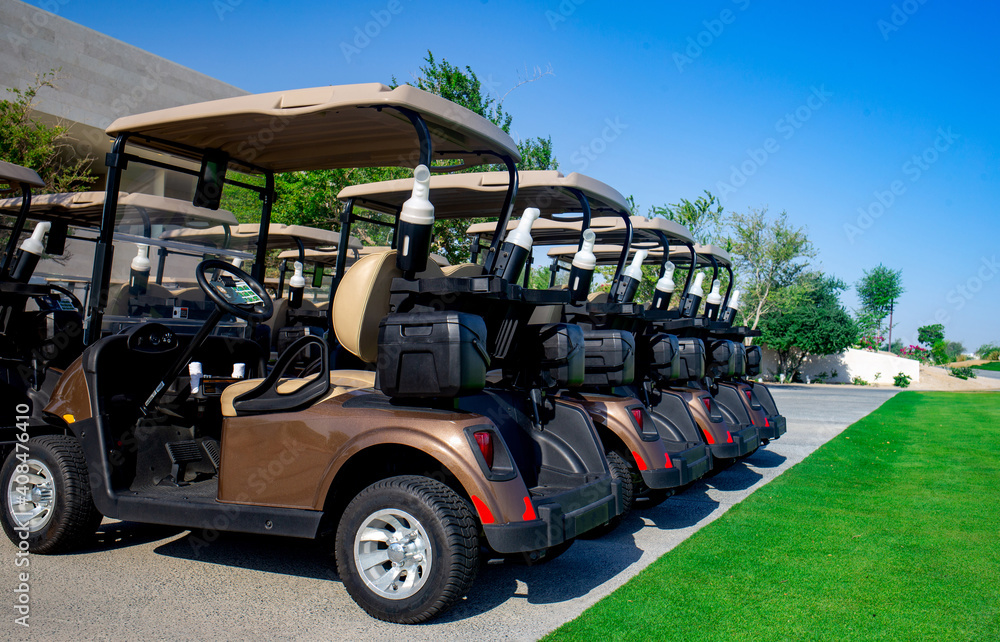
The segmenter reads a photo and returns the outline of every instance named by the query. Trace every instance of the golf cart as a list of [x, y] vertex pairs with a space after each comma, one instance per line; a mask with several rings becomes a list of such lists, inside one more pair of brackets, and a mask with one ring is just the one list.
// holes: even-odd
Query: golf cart
[[[711, 466], [711, 457], [696, 433], [691, 441], [660, 432], [636, 393], [624, 393], [622, 387], [631, 385], [635, 374], [635, 340], [629, 331], [616, 328], [587, 328], [583, 334], [586, 365], [582, 385], [559, 390], [559, 397], [583, 406], [599, 430], [607, 458], [627, 473], [626, 506], [638, 492], [641, 503], [652, 496], [666, 496], [661, 491], [684, 485], [703, 475]], [[518, 188], [515, 209], [536, 208], [539, 218], [508, 223], [505, 243], [519, 235], [518, 226], [530, 226], [530, 239], [522, 249], [528, 250], [522, 281], [526, 284], [532, 249], [552, 243], [581, 242], [585, 230], [594, 226], [592, 219], [596, 214], [600, 220], [620, 220], [623, 212], [627, 218], [628, 206], [624, 198], [607, 184], [574, 172], [566, 176], [557, 171], [527, 171], [518, 173]], [[496, 218], [501, 210], [508, 181], [506, 174], [497, 172], [431, 177], [430, 186], [438, 216], [449, 218]], [[339, 196], [352, 206], [392, 215], [401, 209], [412, 188], [413, 180], [406, 179], [346, 187]], [[496, 237], [496, 222], [481, 222], [469, 228], [474, 247], [470, 262], [444, 268], [446, 275], [482, 278], [486, 269], [475, 260], [488, 251]], [[529, 323], [563, 323], [563, 304], [537, 307]], [[589, 288], [589, 275], [583, 288], [584, 296]], [[564, 296], [572, 294], [565, 290], [554, 290]], [[680, 409], [690, 422], [686, 409]]]
[[[88, 539], [103, 517], [167, 525], [310, 538], [333, 533], [339, 575], [351, 597], [373, 617], [413, 624], [434, 617], [467, 593], [477, 571], [481, 544], [501, 553], [540, 555], [613, 518], [621, 502], [590, 419], [571, 404], [542, 404], [546, 429], [540, 432], [518, 402], [484, 391], [487, 356], [482, 346], [497, 343], [481, 315], [452, 312], [445, 318], [390, 307], [391, 292], [441, 280], [415, 230], [400, 225], [401, 248], [360, 258], [347, 273], [338, 266], [339, 285], [330, 311], [339, 344], [376, 370], [329, 370], [326, 342], [306, 335], [285, 350], [269, 372], [264, 369], [266, 350], [252, 340], [255, 328], [271, 317], [275, 305], [263, 285], [275, 172], [394, 164], [414, 167], [422, 177], [437, 159], [461, 161], [461, 166], [500, 162], [509, 168], [514, 201], [517, 150], [509, 135], [470, 111], [419, 89], [368, 84], [316, 88], [238, 97], [120, 118], [107, 131], [116, 140], [107, 159], [109, 176], [85, 319], [85, 350], [62, 374], [45, 409], [46, 420], [62, 434], [34, 438], [7, 458], [0, 475], [3, 529], [14, 542], [24, 539], [36, 554], [67, 550]], [[103, 337], [116, 251], [122, 238], [114, 232], [123, 170], [141, 164], [189, 177], [192, 204], [216, 211], [230, 190], [247, 190], [261, 200], [257, 237], [249, 251], [192, 244], [209, 257], [193, 266], [191, 275], [211, 309], [205, 319], [181, 319], [155, 314], [156, 304], [130, 300], [118, 332]], [[289, 368], [304, 349], [319, 351], [315, 376], [289, 376]], [[243, 333], [220, 336], [216, 331], [227, 318], [245, 325]], [[180, 252], [187, 242], [140, 237]], [[575, 363], [566, 345], [558, 364], [570, 369]], [[348, 248], [349, 230], [343, 229], [339, 247]], [[232, 264], [253, 262], [249, 273]]]
[[[672, 222], [665, 219], [632, 216], [627, 224], [621, 219], [602, 218], [591, 221], [598, 242], [593, 251], [595, 264], [619, 266], [608, 293], [593, 293], [587, 301], [566, 309], [567, 320], [603, 326], [631, 327], [639, 337], [649, 337], [639, 344], [640, 363], [645, 363], [653, 382], [639, 391], [639, 396], [648, 403], [655, 421], [664, 423], [662, 430], [675, 435], [678, 440], [699, 440], [709, 446], [717, 469], [755, 451], [760, 442], [756, 426], [742, 413], [736, 416], [720, 406], [712, 395], [710, 381], [706, 384], [706, 376], [715, 366], [715, 354], [707, 352], [702, 336], [709, 323], [708, 319], [696, 315], [701, 300], [692, 293], [702, 287], [693, 270], [688, 270], [683, 289], [686, 293], [674, 308], [670, 307], [673, 289], [672, 266], [663, 261], [663, 247], [682, 246], [673, 251], [690, 257], [695, 254], [693, 241], [677, 233]], [[642, 276], [640, 267], [643, 263], [659, 267], [658, 287], [648, 308], [638, 306], [631, 314], [613, 306], [632, 300]], [[569, 246], [552, 248], [548, 253], [552, 259], [551, 277], [553, 284], [562, 270], [570, 270], [575, 248]], [[627, 269], [622, 270], [630, 244], [636, 249]], [[665, 337], [676, 336], [676, 345]]]
[[[715, 245], [694, 245], [697, 267], [712, 269], [711, 281], [714, 294], [710, 292], [704, 314], [708, 319], [708, 324], [701, 336], [706, 342], [709, 352], [718, 356], [713, 362], [713, 380], [711, 390], [718, 403], [729, 416], [742, 416], [744, 412], [758, 430], [762, 443], [778, 438], [786, 432], [786, 420], [778, 411], [769, 390], [763, 384], [752, 381], [752, 377], [760, 374], [761, 351], [759, 346], [746, 346], [746, 338], [760, 336], [760, 331], [743, 326], [733, 326], [739, 306], [739, 291], [733, 291], [734, 279], [730, 254]], [[678, 265], [691, 265], [692, 257], [687, 253], [676, 249], [671, 251], [671, 261]], [[720, 267], [728, 273], [726, 295], [720, 299], [721, 288], [715, 285], [719, 281]]]

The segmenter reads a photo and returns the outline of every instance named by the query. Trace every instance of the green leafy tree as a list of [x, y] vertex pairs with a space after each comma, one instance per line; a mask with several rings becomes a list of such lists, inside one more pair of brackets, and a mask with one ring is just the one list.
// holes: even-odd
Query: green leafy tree
[[791, 380], [798, 374], [805, 359], [811, 355], [825, 355], [839, 353], [856, 341], [858, 331], [855, 323], [839, 301], [839, 293], [848, 287], [841, 280], [818, 273], [806, 273], [787, 292], [782, 306], [771, 310], [762, 317], [760, 342], [776, 351], [778, 360], [778, 371]]
[[944, 326], [941, 324], [934, 324], [930, 325], [924, 326], [918, 328], [918, 342], [930, 348], [939, 341], [943, 341], [944, 337]]
[[54, 193], [86, 190], [97, 178], [90, 169], [94, 159], [89, 156], [80, 157], [73, 151], [71, 144], [73, 140], [66, 127], [60, 124], [50, 125], [36, 119], [35, 109], [37, 95], [44, 90], [58, 90], [57, 82], [60, 70], [56, 69], [36, 76], [25, 89], [7, 88], [9, 99], [0, 100], [0, 159], [35, 170], [46, 184], [42, 192]]
[[894, 271], [881, 264], [869, 271], [865, 271], [863, 276], [855, 286], [862, 304], [862, 311], [867, 313], [878, 322], [880, 329], [886, 317], [889, 316], [888, 333], [889, 340], [891, 344], [893, 322], [892, 318], [894, 307], [899, 298], [905, 291], [902, 285], [901, 270]]
[[719, 236], [723, 219], [723, 207], [712, 193], [706, 190], [703, 195], [692, 201], [682, 198], [678, 203], [666, 205], [650, 207], [649, 217], [661, 217], [678, 223], [686, 227], [698, 243], [707, 244], [714, 242]]
[[954, 361], [965, 352], [965, 347], [961, 342], [955, 341], [946, 341], [944, 347], [945, 353], [949, 361]]
[[981, 359], [994, 360], [1000, 359], [1000, 344], [986, 343], [979, 347], [976, 353]]
[[728, 244], [742, 286], [741, 309], [744, 324], [757, 328], [763, 316], [775, 310], [779, 292], [793, 284], [808, 267], [808, 259], [815, 256], [816, 252], [804, 229], [790, 225], [785, 211], [773, 219], [767, 216], [767, 210], [750, 208], [745, 214], [733, 213], [730, 219], [731, 231]]
[[[439, 62], [429, 50], [413, 85], [459, 104], [491, 121], [505, 132], [510, 133], [513, 117], [503, 109], [502, 102], [485, 92], [476, 73], [467, 65], [463, 69], [442, 58]], [[436, 221], [435, 226], [434, 251], [440, 253], [453, 263], [468, 262], [471, 251], [470, 241], [464, 233], [469, 225], [489, 219], [455, 219]], [[520, 171], [558, 169], [558, 163], [552, 151], [551, 138], [536, 137], [515, 142], [522, 159], [518, 166]], [[502, 167], [471, 168], [470, 171], [501, 170]], [[393, 77], [393, 87], [398, 84]]]

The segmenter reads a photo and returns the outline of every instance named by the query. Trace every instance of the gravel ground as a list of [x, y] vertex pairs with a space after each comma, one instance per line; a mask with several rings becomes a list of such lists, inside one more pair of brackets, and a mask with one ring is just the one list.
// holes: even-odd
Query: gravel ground
[[375, 621], [354, 605], [337, 579], [330, 551], [320, 543], [262, 536], [224, 535], [207, 547], [200, 547], [187, 531], [106, 520], [92, 549], [70, 555], [30, 557], [30, 629], [14, 625], [13, 596], [18, 580], [13, 545], [3, 539], [0, 579], [10, 605], [2, 610], [8, 615], [0, 626], [0, 638], [40, 640], [118, 639], [130, 640], [255, 639], [351, 640], [404, 638], [408, 640], [534, 640], [577, 615], [726, 510], [803, 458], [897, 392], [891, 389], [788, 385], [772, 388], [777, 404], [788, 419], [788, 433], [744, 461], [651, 509], [633, 513], [620, 529], [598, 541], [578, 541], [562, 556], [542, 566], [491, 565], [483, 568], [467, 598], [443, 617], [427, 625], [406, 627]]

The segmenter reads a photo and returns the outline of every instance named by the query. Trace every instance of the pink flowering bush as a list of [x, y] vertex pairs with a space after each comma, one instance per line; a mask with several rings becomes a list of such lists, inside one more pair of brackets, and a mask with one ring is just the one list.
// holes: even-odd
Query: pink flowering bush
[[905, 347], [900, 351], [899, 356], [919, 361], [922, 363], [930, 363], [932, 355], [930, 351], [921, 347], [914, 345], [910, 345]]

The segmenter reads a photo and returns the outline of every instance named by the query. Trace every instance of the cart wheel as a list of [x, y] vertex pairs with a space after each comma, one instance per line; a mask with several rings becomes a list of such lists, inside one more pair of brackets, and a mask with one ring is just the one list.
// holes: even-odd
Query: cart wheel
[[77, 440], [73, 437], [56, 435], [39, 437], [29, 440], [27, 458], [23, 461], [17, 457], [17, 449], [8, 456], [0, 472], [0, 486], [2, 490], [2, 526], [7, 536], [16, 544], [26, 541], [31, 553], [54, 553], [68, 551], [79, 546], [93, 536], [103, 517], [93, 504], [84, 454]]
[[398, 476], [372, 484], [353, 499], [344, 511], [338, 528], [335, 548], [339, 575], [350, 596], [373, 617], [390, 622], [410, 624], [426, 621], [447, 609], [468, 592], [478, 570], [478, 523], [465, 502], [449, 487], [435, 480], [418, 476]]
[[613, 517], [608, 523], [590, 530], [578, 536], [581, 539], [593, 539], [601, 537], [613, 531], [625, 518], [631, 510], [635, 497], [635, 488], [632, 475], [632, 468], [624, 458], [615, 451], [607, 451], [606, 455], [612, 479], [620, 481], [622, 486], [623, 502], [623, 509], [622, 513]]

